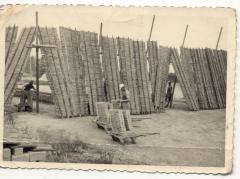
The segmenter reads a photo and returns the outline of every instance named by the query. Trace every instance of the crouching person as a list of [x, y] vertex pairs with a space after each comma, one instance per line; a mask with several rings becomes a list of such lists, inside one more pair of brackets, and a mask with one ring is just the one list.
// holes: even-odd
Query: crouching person
[[18, 106], [18, 111], [19, 113], [22, 109], [23, 107], [25, 111], [29, 111], [31, 112], [33, 107], [33, 103], [32, 98], [33, 94], [32, 90], [35, 90], [35, 87], [33, 85], [33, 81], [31, 80], [30, 82], [23, 87], [23, 90], [20, 98], [20, 102]]

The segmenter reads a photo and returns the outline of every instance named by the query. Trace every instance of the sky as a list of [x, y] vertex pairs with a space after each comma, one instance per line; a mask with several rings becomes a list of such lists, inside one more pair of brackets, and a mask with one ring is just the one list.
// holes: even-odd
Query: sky
[[4, 30], [6, 26], [15, 24], [21, 28], [35, 25], [35, 12], [38, 11], [39, 15], [39, 26], [56, 27], [63, 26], [75, 29], [95, 32], [99, 33], [100, 29], [100, 23], [103, 22], [103, 30], [102, 32], [104, 36], [123, 37], [128, 37], [137, 40], [142, 40], [147, 41], [150, 31], [153, 15], [155, 15], [155, 20], [151, 40], [157, 41], [159, 45], [179, 47], [182, 43], [187, 23], [189, 25], [188, 32], [186, 37], [185, 46], [195, 48], [205, 48], [203, 47], [215, 48], [219, 34], [220, 28], [223, 27], [221, 38], [219, 44], [219, 49], [228, 49], [228, 39], [227, 35], [228, 27], [228, 20], [229, 20], [227, 11], [222, 8], [215, 9], [213, 8], [196, 9], [192, 8], [185, 9], [177, 8], [138, 8], [132, 7], [128, 8], [116, 7], [100, 7], [78, 6], [20, 6], [6, 9], [5, 12], [8, 16], [0, 19], [3, 24], [1, 27], [0, 31]]

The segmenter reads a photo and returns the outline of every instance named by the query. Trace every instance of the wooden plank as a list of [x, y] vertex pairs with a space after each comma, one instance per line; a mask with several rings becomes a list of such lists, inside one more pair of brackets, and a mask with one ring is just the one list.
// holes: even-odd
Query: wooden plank
[[73, 39], [76, 39], [76, 36], [72, 38], [72, 30], [66, 28], [60, 27], [59, 32], [60, 30], [61, 43], [62, 41], [61, 46], [57, 47], [62, 50], [60, 51], [63, 53], [58, 53], [60, 65], [63, 73], [63, 77], [64, 83], [65, 84], [68, 95], [68, 99], [70, 106], [71, 111], [73, 116], [77, 116], [81, 115], [81, 114], [79, 106], [79, 96], [77, 92], [76, 75], [76, 70], [77, 72], [75, 61], [77, 60], [75, 56], [76, 52], [76, 45], [73, 45]]
[[184, 72], [182, 67], [180, 63], [180, 58], [178, 54], [176, 49], [173, 48], [172, 51], [171, 59], [173, 63], [173, 66], [180, 84], [183, 94], [186, 100], [186, 102], [188, 106], [191, 110], [199, 110], [199, 109], [196, 102], [196, 97], [194, 93], [190, 90], [190, 85], [188, 80], [187, 80], [185, 72]]
[[145, 102], [143, 88], [142, 76], [140, 75], [142, 74], [141, 69], [139, 50], [138, 45], [138, 41], [133, 41], [133, 49], [135, 62], [136, 68], [136, 75], [137, 89], [139, 96], [140, 112], [141, 114], [145, 112], [146, 110], [145, 106]]
[[83, 82], [81, 86], [83, 98], [83, 106], [84, 114], [87, 115], [91, 114], [91, 112], [90, 108], [92, 108], [92, 101], [90, 97], [91, 93], [89, 94], [89, 85], [90, 87], [89, 80], [89, 75], [87, 65], [87, 60], [86, 62], [87, 57], [86, 50], [86, 46], [85, 42], [84, 37], [85, 32], [83, 31], [78, 31], [78, 44], [79, 48], [78, 48], [81, 59], [79, 62], [79, 66], [83, 67], [82, 68], [80, 71], [81, 73], [79, 74], [83, 77], [79, 77], [82, 78]]
[[65, 32], [63, 28], [60, 27], [59, 29], [61, 41], [61, 44], [56, 31], [53, 31], [54, 35], [53, 34], [54, 40], [54, 42], [52, 43], [56, 44], [57, 48], [58, 49], [53, 52], [57, 53], [55, 55], [59, 62], [59, 64], [62, 74], [62, 78], [65, 89], [67, 93], [67, 97], [66, 99], [70, 109], [71, 115], [72, 116], [78, 116], [80, 115], [77, 107], [76, 100], [76, 93], [73, 93], [73, 88], [74, 84], [70, 83], [72, 82], [69, 73], [70, 70], [68, 68], [68, 56], [65, 54], [69, 53], [67, 51], [66, 53], [67, 43], [65, 40], [64, 32]]
[[160, 46], [158, 48], [158, 58], [157, 56], [158, 62], [157, 67], [155, 71], [156, 71], [156, 75], [155, 80], [156, 78], [155, 87], [155, 94], [154, 92], [155, 100], [155, 108], [156, 112], [164, 112], [165, 104], [165, 98], [167, 82], [169, 70], [170, 58], [170, 49], [166, 47]]
[[97, 94], [97, 88], [95, 80], [94, 66], [93, 59], [92, 49], [91, 36], [90, 38], [91, 34], [89, 32], [85, 32], [84, 37], [85, 42], [86, 46], [87, 62], [88, 71], [89, 75], [89, 82], [91, 85], [91, 89], [90, 89], [92, 101], [92, 113], [90, 113], [94, 115], [96, 114], [96, 110]]
[[204, 70], [202, 64], [201, 66], [202, 59], [199, 53], [199, 49], [194, 49], [195, 56], [196, 58], [196, 62], [199, 72], [199, 76], [200, 80], [201, 90], [203, 97], [204, 110], [205, 109], [209, 109], [209, 99], [208, 92], [206, 88], [206, 81], [205, 76], [203, 70]]
[[[48, 80], [49, 87], [50, 87], [53, 98], [53, 101], [55, 105], [55, 112], [57, 117], [63, 117], [62, 110], [61, 112], [59, 98], [57, 95], [56, 90], [58, 89], [54, 89], [57, 87], [54, 84], [54, 79], [52, 77], [50, 70], [49, 61], [47, 59], [47, 52], [45, 48], [41, 48], [41, 53], [43, 54], [42, 61], [43, 59], [43, 64], [45, 68], [46, 76]], [[46, 29], [42, 28], [40, 28], [39, 33], [39, 40], [42, 45], [44, 43], [44, 39], [46, 40]], [[43, 38], [43, 34], [45, 37]]]
[[131, 74], [133, 86], [134, 95], [136, 111], [136, 114], [140, 114], [141, 112], [141, 108], [139, 94], [139, 89], [137, 79], [137, 70], [135, 60], [135, 55], [134, 53], [133, 42], [134, 44], [133, 40], [129, 39], [128, 40], [128, 45], [130, 64], [131, 70]]
[[209, 66], [207, 61], [207, 57], [206, 54], [205, 49], [201, 49], [200, 52], [202, 56], [202, 66], [203, 66], [202, 68], [204, 69], [204, 73], [206, 78], [206, 85], [208, 89], [208, 97], [210, 101], [210, 108], [212, 109], [216, 109], [218, 107], [217, 102], [217, 100], [214, 92], [213, 83], [213, 79], [211, 77]]
[[111, 64], [112, 68], [113, 80], [113, 84], [115, 95], [115, 99], [120, 99], [120, 91], [119, 87], [120, 83], [120, 76], [118, 68], [117, 55], [116, 43], [114, 38], [109, 38], [109, 48]]
[[107, 82], [108, 90], [108, 100], [110, 101], [113, 99], [119, 99], [120, 95], [119, 84], [120, 75], [117, 66], [117, 61], [116, 57], [117, 53], [115, 46], [115, 42], [113, 38], [104, 37], [102, 38], [103, 46], [103, 62], [105, 77]]
[[198, 100], [199, 96], [197, 89], [196, 78], [196, 74], [194, 68], [193, 60], [191, 56], [191, 49], [187, 48], [185, 48], [181, 47], [180, 50], [182, 62], [182, 64], [186, 64], [185, 65], [184, 71], [187, 73], [187, 77], [190, 82], [190, 86], [193, 93], [196, 97], [196, 104], [197, 108], [199, 108], [199, 104]]
[[212, 50], [207, 48], [206, 51], [207, 58], [208, 60], [208, 64], [210, 68], [211, 76], [213, 80], [214, 90], [217, 100], [218, 104], [218, 107], [221, 108], [223, 107], [223, 103], [220, 95], [219, 86], [217, 74], [215, 65], [214, 64], [214, 59]]
[[189, 48], [192, 61], [194, 74], [194, 79], [196, 84], [197, 90], [196, 90], [198, 98], [198, 101], [200, 109], [202, 109], [206, 108], [205, 101], [206, 103], [205, 99], [206, 100], [203, 92], [204, 88], [203, 90], [202, 81], [201, 74], [198, 62], [198, 57], [197, 59], [196, 53], [194, 49], [190, 49]]
[[86, 101], [88, 101], [88, 99], [86, 93], [86, 85], [85, 81], [86, 77], [85, 70], [83, 69], [87, 68], [84, 66], [83, 57], [83, 50], [85, 49], [81, 49], [82, 45], [81, 44], [83, 43], [83, 39], [82, 39], [79, 31], [77, 31], [77, 45], [78, 55], [76, 64], [78, 71], [77, 69], [77, 73], [78, 79], [77, 77], [78, 83], [78, 91], [80, 104], [81, 114], [84, 115], [88, 115], [87, 104], [86, 106]]
[[117, 44], [119, 59], [121, 66], [121, 73], [122, 83], [124, 83], [125, 87], [129, 92], [130, 96], [130, 108], [131, 114], [136, 114], [136, 110], [134, 94], [134, 90], [132, 78], [131, 65], [131, 61], [129, 52], [129, 48], [128, 39], [124, 38], [119, 38], [118, 36], [117, 41], [118, 41]]
[[225, 76], [222, 68], [221, 67], [221, 58], [220, 60], [218, 53], [219, 55], [218, 50], [213, 50], [214, 60], [215, 67], [217, 72], [218, 81], [219, 85], [219, 91], [221, 98], [223, 106], [222, 107], [226, 106], [225, 105], [225, 101], [226, 87], [224, 77]]
[[16, 55], [10, 60], [9, 58], [9, 61], [12, 61], [11, 65], [5, 73], [5, 89], [4, 94], [5, 98], [4, 101], [6, 105], [9, 105], [11, 103], [12, 99], [17, 87], [17, 83], [21, 78], [23, 73], [23, 69], [25, 68], [27, 60], [26, 60], [30, 53], [30, 49], [29, 49], [25, 47], [32, 44], [34, 37], [34, 33], [35, 29], [33, 28], [25, 28], [23, 31], [22, 36], [25, 36], [20, 38], [19, 43], [22, 43], [18, 45], [19, 47], [18, 52], [15, 52]]
[[23, 53], [24, 47], [26, 43], [30, 29], [28, 29], [24, 28], [21, 33], [20, 36], [20, 37], [14, 49], [14, 53], [12, 54], [11, 54], [10, 58], [7, 62], [5, 66], [5, 92], [11, 77], [14, 72], [15, 68], [18, 63], [19, 60], [18, 60], [22, 53]]
[[[74, 115], [73, 110], [72, 112], [72, 107], [69, 100], [69, 95], [66, 87], [67, 87], [65, 83], [64, 82], [64, 73], [63, 73], [57, 51], [60, 49], [56, 48], [51, 48], [51, 53], [53, 57], [53, 61], [55, 68], [55, 69], [57, 73], [57, 78], [59, 82], [60, 86], [61, 93], [63, 96], [63, 103], [65, 107], [67, 115], [66, 117], [73, 117]], [[53, 43], [55, 43], [55, 38], [58, 38], [53, 36], [56, 36], [57, 32], [56, 33], [57, 29], [55, 28], [48, 28], [47, 31], [49, 38], [49, 44], [53, 44], [57, 46], [58, 45]]]
[[5, 44], [5, 65], [8, 59], [8, 55], [9, 57], [10, 51], [11, 51], [15, 48], [14, 47], [17, 35], [18, 29], [18, 27], [14, 25], [13, 27], [9, 26], [6, 29]]
[[[46, 64], [48, 68], [47, 72], [47, 76], [49, 81], [50, 87], [52, 88], [54, 96], [55, 96], [56, 108], [55, 107], [57, 114], [55, 114], [59, 117], [69, 117], [66, 107], [64, 103], [64, 98], [61, 89], [61, 85], [58, 78], [58, 73], [56, 66], [54, 62], [54, 58], [52, 53], [52, 49], [46, 48], [40, 50], [42, 50], [42, 52], [46, 58]], [[48, 33], [48, 29], [46, 28], [40, 28], [40, 33], [42, 38], [40, 39], [40, 43], [44, 45], [45, 44], [50, 44], [49, 34]]]
[[91, 33], [92, 50], [93, 58], [93, 64], [95, 76], [96, 81], [97, 93], [97, 101], [105, 101], [104, 87], [103, 81], [103, 77], [101, 65], [100, 58], [98, 42], [98, 37], [97, 33]]
[[141, 62], [142, 73], [143, 71], [142, 75], [144, 88], [143, 87], [144, 91], [144, 95], [145, 99], [146, 111], [147, 113], [151, 113], [151, 102], [150, 87], [151, 83], [149, 79], [148, 71], [147, 66], [147, 60], [145, 50], [146, 52], [145, 47], [145, 43], [143, 41], [139, 42], [140, 51], [139, 49]]

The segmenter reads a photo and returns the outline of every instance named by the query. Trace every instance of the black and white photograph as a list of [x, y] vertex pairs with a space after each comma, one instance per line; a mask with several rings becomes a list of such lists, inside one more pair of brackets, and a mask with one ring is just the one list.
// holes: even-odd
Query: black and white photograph
[[107, 169], [145, 171], [177, 171], [211, 173], [229, 173], [232, 168], [232, 146], [233, 128], [236, 31], [235, 9], [225, 8], [193, 8], [89, 6], [6, 5], [1, 7], [0, 37], [4, 44], [1, 47], [1, 72], [3, 80], [0, 85], [3, 104], [1, 110], [4, 117], [0, 125], [3, 129], [1, 166], [13, 167], [12, 162], [19, 167], [44, 168], [68, 168]]

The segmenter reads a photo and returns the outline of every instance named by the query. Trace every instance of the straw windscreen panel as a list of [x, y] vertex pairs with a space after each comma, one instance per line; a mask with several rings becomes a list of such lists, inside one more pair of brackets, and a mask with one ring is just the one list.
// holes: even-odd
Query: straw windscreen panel
[[118, 42], [118, 51], [120, 64], [121, 72], [121, 80], [124, 84], [126, 88], [129, 92], [130, 96], [130, 110], [132, 114], [140, 114], [139, 97], [138, 88], [137, 90], [136, 70], [134, 57], [133, 44], [132, 40], [128, 38], [117, 38]]
[[56, 108], [56, 113], [58, 117], [72, 117], [75, 115], [72, 106], [73, 102], [73, 98], [69, 94], [69, 85], [70, 87], [69, 81], [66, 74], [67, 70], [67, 66], [66, 61], [63, 60], [63, 56], [61, 52], [61, 47], [56, 28], [40, 28], [40, 43], [44, 45], [54, 45], [57, 47], [55, 48], [41, 48], [42, 52], [46, 58], [46, 61], [45, 59], [47, 70], [46, 68], [46, 73], [49, 83], [51, 89], [53, 94]]
[[[4, 99], [5, 109], [7, 109], [10, 104], [15, 93], [17, 87], [17, 83], [21, 78], [27, 62], [28, 57], [30, 54], [31, 49], [26, 47], [31, 45], [34, 39], [35, 32], [35, 28], [31, 27], [29, 28], [23, 28], [18, 38], [16, 43], [10, 43], [13, 44], [8, 47], [13, 49], [9, 50], [8, 49], [8, 54], [7, 54], [5, 62], [6, 62], [5, 67], [5, 76]], [[13, 32], [12, 36], [16, 36], [16, 32]]]
[[137, 81], [137, 85], [139, 94], [139, 98], [140, 108], [141, 113], [151, 113], [151, 96], [149, 87], [150, 85], [149, 77], [147, 69], [147, 62], [146, 55], [145, 42], [141, 41], [133, 41], [133, 49], [135, 62]]
[[84, 65], [86, 86], [87, 89], [87, 93], [89, 101], [90, 110], [90, 114], [95, 115], [96, 113], [96, 102], [101, 101], [105, 101], [104, 86], [103, 76], [100, 59], [100, 55], [99, 51], [97, 34], [96, 33], [81, 31], [78, 33], [78, 37], [80, 42], [80, 54], [81, 54]]
[[167, 47], [159, 46], [158, 49], [156, 66], [155, 75], [155, 80], [153, 86], [154, 86], [153, 93], [152, 98], [153, 96], [153, 101], [155, 109], [158, 112], [164, 112], [165, 105], [165, 101], [166, 89], [169, 71], [170, 59], [171, 49]]
[[156, 82], [156, 75], [157, 71], [156, 71], [158, 60], [158, 46], [156, 41], [148, 41], [147, 43], [148, 47], [147, 46], [148, 50], [148, 54], [147, 52], [148, 55], [149, 69], [149, 74], [151, 82], [152, 92], [154, 93]]
[[120, 91], [119, 87], [120, 83], [120, 75], [118, 62], [117, 57], [117, 52], [116, 41], [114, 38], [106, 37], [102, 37], [102, 48], [103, 56], [102, 60], [105, 83], [105, 86], [107, 94], [107, 100], [110, 102], [115, 99], [120, 99]]
[[219, 108], [223, 108], [226, 107], [226, 65], [225, 65], [227, 60], [226, 56], [222, 58], [218, 55], [222, 52], [220, 52], [216, 50], [209, 49], [205, 49], [208, 62], [210, 69], [211, 74], [213, 81], [214, 88], [218, 104]]
[[204, 49], [199, 49], [181, 48], [181, 55], [182, 63], [185, 67], [185, 70], [188, 74], [189, 79], [191, 88], [195, 90], [199, 105], [200, 109], [212, 109], [221, 108], [225, 107], [226, 99], [226, 68], [225, 64], [226, 60], [225, 56], [223, 55], [224, 51], [220, 50]]
[[65, 62], [67, 65], [67, 71], [66, 75], [69, 82], [71, 86], [70, 87], [70, 91], [69, 95], [70, 95], [74, 98], [73, 103], [74, 109], [76, 113], [82, 116], [83, 115], [88, 115], [88, 111], [86, 102], [88, 99], [87, 100], [86, 89], [85, 78], [84, 65], [81, 53], [80, 52], [80, 46], [81, 40], [80, 42], [79, 32], [74, 30], [62, 27], [60, 27], [59, 32], [60, 30], [60, 35], [62, 51]]
[[14, 25], [15, 26], [10, 26], [6, 27], [5, 32], [5, 63], [7, 62], [9, 54], [10, 54], [13, 49], [14, 46], [16, 41], [18, 29], [18, 27]]
[[151, 103], [150, 84], [148, 72], [147, 67], [147, 61], [145, 52], [145, 43], [142, 41], [134, 41], [130, 39], [122, 38], [117, 38], [118, 43], [118, 51], [120, 64], [121, 78], [130, 94], [130, 99], [131, 113], [133, 114], [137, 114], [150, 113], [151, 111]]
[[176, 76], [179, 81], [180, 86], [183, 94], [185, 98], [187, 104], [190, 110], [195, 110], [193, 111], [199, 110], [199, 107], [197, 99], [196, 92], [191, 87], [189, 78], [186, 76], [188, 76], [186, 71], [184, 71], [184, 68], [182, 64], [181, 63], [180, 57], [178, 52], [176, 48], [172, 48], [171, 51], [171, 56], [170, 54], [171, 61], [173, 65], [174, 70], [176, 74]]

